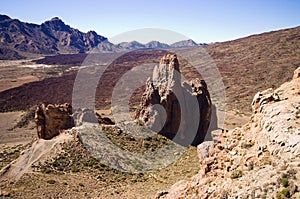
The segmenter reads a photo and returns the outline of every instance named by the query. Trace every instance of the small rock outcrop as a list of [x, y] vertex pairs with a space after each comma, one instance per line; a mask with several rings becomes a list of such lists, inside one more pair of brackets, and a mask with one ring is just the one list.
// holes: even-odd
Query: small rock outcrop
[[78, 109], [75, 111], [74, 112], [72, 116], [73, 116], [74, 121], [77, 127], [78, 126], [82, 125], [85, 123], [97, 123], [107, 125], [113, 125], [115, 124], [110, 118], [106, 117], [104, 117], [99, 114], [93, 110], [85, 108], [81, 108], [83, 109]]
[[253, 113], [250, 122], [239, 128], [229, 131], [225, 131], [214, 137], [213, 142], [205, 142], [197, 146], [201, 170], [189, 181], [180, 181], [167, 190], [157, 194], [159, 198], [169, 199], [190, 198], [294, 198], [300, 198], [300, 122], [300, 84], [299, 67], [294, 74], [293, 80], [285, 83], [277, 89], [268, 89], [255, 95], [252, 103]]
[[37, 129], [38, 137], [42, 139], [50, 139], [59, 134], [60, 130], [71, 128], [74, 126], [74, 123], [72, 115], [72, 108], [70, 104], [66, 103], [64, 104], [49, 104], [46, 106], [45, 104], [41, 104], [41, 105], [37, 107], [35, 114], [35, 122], [37, 126]]
[[100, 124], [109, 125], [115, 125], [115, 122], [113, 121], [108, 117], [104, 117], [99, 114], [97, 112], [95, 113], [98, 120], [99, 125]]
[[98, 118], [97, 118], [95, 113], [94, 110], [89, 109], [85, 108], [81, 108], [83, 109], [76, 109], [78, 110], [74, 111], [73, 116], [72, 114], [76, 126], [79, 126], [83, 124], [84, 123], [98, 123]]
[[161, 58], [159, 65], [154, 68], [152, 79], [147, 79], [146, 88], [141, 100], [140, 107], [137, 111], [136, 118], [142, 123], [146, 125], [155, 131], [183, 145], [197, 145], [203, 141], [209, 128], [211, 113], [211, 102], [206, 83], [202, 80], [196, 79], [189, 83], [186, 82], [182, 83], [178, 60], [176, 54], [167, 54]]
[[294, 72], [293, 79], [295, 79], [300, 78], [300, 67], [298, 67]]

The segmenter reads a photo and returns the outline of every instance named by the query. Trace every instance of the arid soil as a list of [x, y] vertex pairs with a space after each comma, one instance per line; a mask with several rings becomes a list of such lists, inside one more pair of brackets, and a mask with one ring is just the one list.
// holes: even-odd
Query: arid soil
[[15, 111], [17, 112], [12, 112], [0, 113], [0, 146], [4, 145], [9, 146], [20, 144], [26, 145], [26, 144], [31, 142], [33, 138], [37, 138], [36, 133], [35, 126], [32, 121], [25, 127], [27, 128], [20, 128], [16, 127], [17, 124], [24, 112], [20, 111]]
[[[0, 196], [10, 196], [14, 198], [26, 198], [30, 197], [37, 198], [94, 198], [153, 198], [158, 191], [165, 190], [179, 180], [187, 180], [198, 172], [200, 167], [196, 147], [190, 147], [177, 161], [162, 170], [154, 171], [141, 175], [120, 173], [107, 167], [102, 168], [99, 162], [88, 163], [92, 158], [88, 154], [82, 155], [83, 159], [76, 159], [79, 166], [80, 171], [70, 169], [62, 172], [59, 167], [53, 166], [55, 159], [49, 158], [47, 165], [52, 165], [50, 171], [41, 169], [43, 166], [30, 169], [30, 173], [26, 173], [17, 181], [6, 179], [0, 179]], [[300, 27], [257, 35], [232, 41], [208, 45], [205, 49], [214, 60], [222, 76], [225, 86], [227, 110], [226, 114], [225, 129], [231, 129], [243, 125], [249, 120], [251, 112], [251, 102], [255, 93], [270, 87], [275, 88], [290, 79], [293, 72], [300, 64]], [[72, 90], [78, 67], [82, 62], [83, 54], [78, 60], [68, 59], [68, 55], [49, 58], [38, 61], [29, 60], [7, 61], [0, 61], [0, 157], [2, 169], [12, 161], [18, 158], [22, 151], [31, 147], [33, 141], [37, 139], [36, 131], [33, 122], [20, 128], [16, 126], [22, 119], [29, 108], [42, 102], [51, 103], [71, 103]], [[120, 77], [135, 66], [144, 63], [158, 63], [160, 57], [167, 52], [160, 50], [152, 51], [134, 51], [122, 57], [109, 66], [99, 83], [96, 95], [96, 107], [99, 113], [111, 116], [110, 99], [114, 87]], [[184, 64], [185, 60], [181, 59], [182, 73], [187, 77], [200, 76], [189, 66]], [[131, 99], [131, 111], [135, 108], [144, 89], [139, 87]], [[81, 154], [84, 147], [75, 145], [74, 150], [65, 147], [66, 154]], [[67, 160], [74, 160], [75, 156]], [[187, 53], [192, 49], [186, 49]]]
[[[248, 105], [256, 92], [270, 87], [275, 88], [290, 78], [289, 75], [300, 65], [299, 54], [299, 36], [300, 27], [290, 29], [256, 35], [241, 39], [222, 43], [218, 43], [210, 45], [204, 48], [212, 58], [216, 64], [222, 76], [225, 87], [227, 103], [227, 109], [240, 112], [246, 114], [250, 114], [250, 109]], [[59, 56], [59, 57], [37, 62], [41, 64], [56, 64], [57, 67], [49, 68], [44, 68], [44, 73], [56, 75], [56, 77], [45, 79], [43, 81], [26, 84], [20, 87], [7, 90], [1, 92], [0, 111], [16, 110], [22, 110], [41, 102], [45, 101], [51, 103], [56, 103], [71, 102], [71, 95], [74, 81], [76, 76], [76, 72], [67, 72], [64, 66], [59, 65], [59, 63], [65, 63], [75, 65], [77, 62], [68, 62], [67, 56]], [[96, 103], [97, 109], [109, 108], [111, 94], [114, 87], [119, 78], [128, 70], [143, 63], [157, 63], [160, 57], [166, 53], [166, 51], [156, 50], [150, 51], [135, 51], [121, 57], [108, 67], [101, 79], [100, 79], [96, 95]], [[13, 87], [11, 82], [18, 78], [25, 79], [30, 77], [34, 71], [31, 68], [29, 74], [25, 74], [27, 69], [14, 69], [13, 76], [8, 79], [4, 77], [2, 86], [2, 90]], [[186, 77], [193, 77], [196, 73], [192, 70], [185, 70], [185, 63], [181, 60], [182, 73]], [[137, 95], [132, 100], [134, 105], [138, 102], [143, 89], [136, 90]], [[81, 56], [81, 59], [77, 60], [78, 66], [86, 56]], [[43, 79], [45, 75], [38, 76], [38, 78]], [[186, 51], [193, 53], [190, 49]]]

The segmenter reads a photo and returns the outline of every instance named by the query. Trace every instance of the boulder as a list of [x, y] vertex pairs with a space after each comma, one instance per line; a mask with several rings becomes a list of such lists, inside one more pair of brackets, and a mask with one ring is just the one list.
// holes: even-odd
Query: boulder
[[280, 100], [278, 94], [271, 88], [268, 89], [261, 92], [256, 93], [254, 97], [251, 106], [252, 104], [252, 110], [255, 112], [253, 113], [259, 112], [263, 111], [262, 110], [263, 105], [272, 102], [278, 101]]
[[64, 104], [47, 104], [49, 105], [42, 104], [38, 106], [35, 112], [35, 122], [37, 126], [37, 133], [39, 138], [44, 139], [50, 139], [59, 134], [60, 130], [72, 128], [74, 126], [74, 122], [72, 116], [72, 108], [70, 104], [66, 103]]
[[208, 141], [204, 142], [200, 144], [197, 146], [197, 150], [198, 156], [200, 161], [204, 159], [205, 158], [209, 157], [209, 155], [212, 151], [214, 147], [214, 141]]
[[76, 126], [79, 126], [83, 124], [84, 123], [98, 123], [98, 118], [97, 120], [96, 114], [93, 110], [86, 108], [81, 108], [83, 109], [78, 109], [75, 111], [74, 111], [73, 115], [72, 115], [75, 122]]
[[159, 66], [154, 67], [152, 79], [149, 78], [146, 83], [146, 89], [141, 99], [140, 106], [136, 113], [136, 118], [142, 123], [146, 125], [155, 131], [182, 145], [198, 145], [203, 141], [208, 130], [211, 116], [211, 102], [207, 86], [204, 80], [195, 79], [190, 82], [181, 83], [181, 75], [178, 60], [176, 54], [167, 54], [161, 58]]
[[107, 117], [103, 117], [99, 114], [93, 110], [87, 108], [83, 108], [81, 109], [77, 109], [72, 115], [76, 125], [77, 126], [83, 125], [85, 123], [94, 123], [108, 125], [113, 125], [115, 124], [111, 119]]
[[103, 117], [99, 114], [97, 112], [94, 114], [96, 114], [98, 121], [99, 124], [110, 125], [115, 125], [115, 121], [114, 123], [109, 117]]

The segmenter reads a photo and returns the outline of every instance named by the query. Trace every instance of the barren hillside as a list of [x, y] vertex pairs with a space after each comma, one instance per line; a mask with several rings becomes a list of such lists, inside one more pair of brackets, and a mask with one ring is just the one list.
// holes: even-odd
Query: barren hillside
[[[300, 64], [300, 27], [290, 29], [282, 30], [247, 37], [232, 41], [212, 44], [208, 46], [204, 47], [217, 65], [222, 76], [226, 89], [227, 103], [229, 110], [249, 114], [250, 112], [249, 105], [256, 91], [271, 87], [274, 88], [291, 78], [290, 75]], [[60, 64], [80, 65], [85, 57], [85, 55], [78, 56], [78, 59], [67, 59], [68, 55], [64, 55], [38, 61], [39, 64], [55, 64], [56, 66], [53, 70], [54, 75], [63, 72], [60, 76], [47, 79], [37, 82], [28, 83], [22, 86], [15, 88], [6, 90], [0, 93], [0, 111], [15, 110], [21, 110], [27, 108], [43, 101], [54, 103], [71, 102], [71, 96], [73, 83], [76, 76], [76, 70], [72, 72], [64, 72], [65, 67]], [[167, 51], [154, 50], [150, 51], [135, 51], [125, 55], [109, 66], [103, 77], [100, 81], [97, 92], [97, 108], [108, 108], [111, 93], [116, 82], [125, 72], [142, 63], [157, 63], [158, 57], [162, 56]], [[192, 77], [194, 72], [181, 63], [183, 75]], [[137, 90], [138, 95], [133, 98], [133, 102], [138, 102], [142, 90]], [[18, 76], [22, 77], [22, 73], [18, 72]], [[186, 49], [192, 53], [193, 49]]]

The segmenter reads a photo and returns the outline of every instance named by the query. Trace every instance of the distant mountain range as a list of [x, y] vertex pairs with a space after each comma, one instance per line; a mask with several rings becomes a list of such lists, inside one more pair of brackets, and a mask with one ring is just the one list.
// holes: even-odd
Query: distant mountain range
[[57, 17], [51, 19], [39, 25], [30, 23], [22, 22], [17, 19], [12, 19], [8, 16], [4, 15], [0, 15], [0, 59], [17, 59], [24, 58], [25, 53], [42, 54], [57, 54], [80, 53], [86, 53], [91, 51], [96, 48], [103, 52], [112, 52], [130, 50], [150, 48], [160, 48], [164, 49], [171, 48], [193, 47], [206, 44], [198, 44], [191, 40], [180, 41], [170, 45], [156, 41], [152, 41], [146, 44], [142, 44], [136, 41], [128, 42], [123, 42], [118, 44], [114, 44], [108, 41], [106, 37], [99, 35], [94, 31], [90, 31], [86, 33], [80, 31], [65, 24], [62, 20]]

